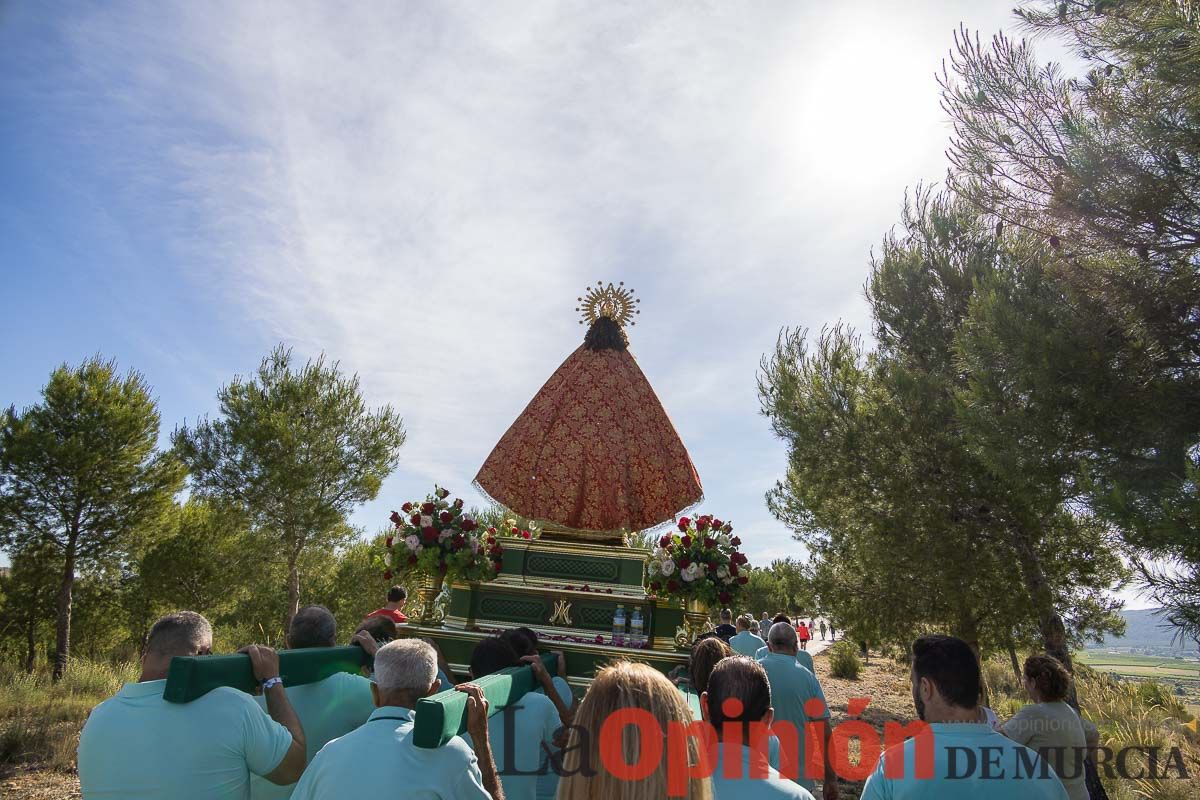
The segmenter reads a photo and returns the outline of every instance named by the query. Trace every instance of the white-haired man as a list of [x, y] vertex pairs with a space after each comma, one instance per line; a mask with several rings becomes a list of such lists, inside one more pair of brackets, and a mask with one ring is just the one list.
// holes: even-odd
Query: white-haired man
[[476, 746], [474, 750], [458, 735], [440, 748], [417, 748], [412, 741], [416, 701], [439, 691], [436, 654], [430, 645], [414, 638], [389, 642], [375, 653], [373, 690], [377, 709], [361, 727], [327, 744], [313, 760], [294, 790], [292, 800], [340, 800], [347, 797], [375, 797], [391, 792], [406, 798], [453, 800], [505, 800], [488, 741], [487, 702], [478, 686], [463, 683], [455, 688], [468, 694], [468, 730]]
[[737, 632], [728, 642], [732, 649], [739, 654], [754, 658], [759, 649], [766, 646], [764, 640], [750, 629], [755, 622], [749, 615], [740, 615], [736, 621]]
[[[814, 779], [806, 774], [806, 723], [813, 721], [824, 721], [825, 755], [823, 797], [827, 800], [835, 800], [838, 796], [837, 779], [831, 765], [829, 743], [830, 729], [828, 724], [829, 714], [823, 692], [813, 672], [797, 661], [798, 643], [796, 631], [789, 622], [776, 622], [770, 628], [767, 640], [770, 652], [758, 661], [767, 673], [776, 724], [786, 723], [794, 727], [796, 734], [797, 752], [781, 755], [780, 772], [789, 777], [788, 758], [797, 757], [798, 771], [797, 782], [811, 793], [815, 786]], [[806, 706], [811, 701], [820, 701], [811, 707]]]
[[184, 611], [162, 617], [151, 629], [143, 656], [140, 682], [125, 684], [116, 695], [93, 709], [82, 731], [78, 748], [78, 768], [83, 798], [149, 798], [243, 800], [249, 796], [251, 773], [262, 776], [272, 783], [284, 785], [296, 782], [305, 766], [305, 736], [280, 680], [278, 656], [271, 648], [252, 646], [244, 649], [266, 696], [267, 713], [257, 706], [252, 696], [228, 687], [218, 688], [187, 704], [167, 703], [163, 698], [169, 664], [175, 656], [209, 655], [213, 636], [210, 623], [200, 614]]

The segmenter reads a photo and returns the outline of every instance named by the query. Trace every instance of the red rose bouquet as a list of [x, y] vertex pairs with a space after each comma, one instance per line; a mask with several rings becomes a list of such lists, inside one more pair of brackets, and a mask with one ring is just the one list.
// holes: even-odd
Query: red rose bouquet
[[492, 580], [500, 570], [502, 551], [494, 535], [481, 530], [477, 521], [463, 511], [462, 499], [449, 500], [449, 490], [435, 486], [435, 491], [422, 502], [406, 502], [399, 512], [393, 512], [390, 518], [397, 532], [387, 537], [384, 561], [386, 579], [390, 579], [393, 571], [400, 574], [422, 574], [442, 579], [475, 582]]
[[744, 571], [749, 560], [740, 551], [741, 539], [731, 534], [733, 526], [709, 515], [702, 515], [693, 520], [683, 516], [677, 523], [678, 531], [663, 535], [647, 562], [648, 591], [660, 597], [671, 597], [684, 600], [700, 600], [710, 605], [735, 603], [744, 593], [748, 578]]

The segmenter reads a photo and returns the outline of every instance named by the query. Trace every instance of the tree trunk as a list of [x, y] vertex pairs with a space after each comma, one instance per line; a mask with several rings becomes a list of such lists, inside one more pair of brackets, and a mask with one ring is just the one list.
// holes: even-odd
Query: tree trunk
[[70, 640], [73, 584], [74, 580], [75, 552], [73, 539], [68, 543], [64, 569], [57, 600], [56, 643], [55, 661], [52, 675], [54, 680], [60, 680], [65, 673], [70, 653]]
[[[1061, 616], [1054, 607], [1052, 591], [1047, 583], [1037, 554], [1025, 530], [1017, 529], [1014, 536], [1014, 542], [1024, 581], [1038, 614], [1038, 621], [1044, 652], [1058, 660], [1073, 674], [1073, 662], [1067, 643], [1064, 623]], [[1089, 757], [1085, 762], [1085, 781], [1091, 800], [1109, 800], [1099, 777], [1094, 760]], [[1072, 680], [1066, 701], [1078, 712], [1080, 711], [1075, 683]]]
[[26, 621], [26, 640], [27, 652], [24, 666], [27, 673], [33, 673], [36, 663], [36, 625], [37, 621], [35, 616], [31, 613]]
[[1010, 640], [1006, 646], [1015, 678], [1019, 684], [1022, 679], [1022, 669], [1014, 646]]
[[288, 565], [288, 606], [287, 617], [285, 621], [285, 635], [290, 626], [290, 622], [299, 610], [299, 580], [298, 569], [299, 547], [293, 547], [289, 554]]

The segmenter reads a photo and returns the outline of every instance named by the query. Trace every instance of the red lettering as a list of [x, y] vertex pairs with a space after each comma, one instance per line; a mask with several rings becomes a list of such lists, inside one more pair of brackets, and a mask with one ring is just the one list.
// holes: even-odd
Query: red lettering
[[[646, 779], [659, 767], [663, 754], [663, 731], [658, 721], [649, 711], [638, 708], [622, 708], [609, 715], [602, 725], [600, 733], [600, 755], [602, 764], [609, 773], [622, 781], [637, 781]], [[632, 726], [637, 729], [637, 737], [626, 737], [625, 729]], [[626, 756], [630, 756], [635, 760], [631, 763]]]

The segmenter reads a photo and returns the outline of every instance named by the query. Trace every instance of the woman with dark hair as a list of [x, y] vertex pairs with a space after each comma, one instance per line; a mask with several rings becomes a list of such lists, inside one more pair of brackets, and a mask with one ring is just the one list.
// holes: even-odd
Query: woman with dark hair
[[698, 642], [693, 647], [690, 662], [689, 673], [691, 688], [699, 695], [707, 690], [708, 678], [715, 666], [722, 660], [735, 654], [731, 647], [719, 637], [711, 637]]
[[1071, 688], [1071, 675], [1057, 659], [1046, 655], [1034, 655], [1026, 659], [1023, 671], [1023, 684], [1033, 703], [1023, 707], [1001, 727], [1001, 732], [1009, 738], [1038, 752], [1055, 770], [1071, 800], [1089, 800], [1089, 794], [1085, 784], [1084, 761], [1087, 751], [1087, 739], [1083, 722], [1078, 714], [1066, 701]]

